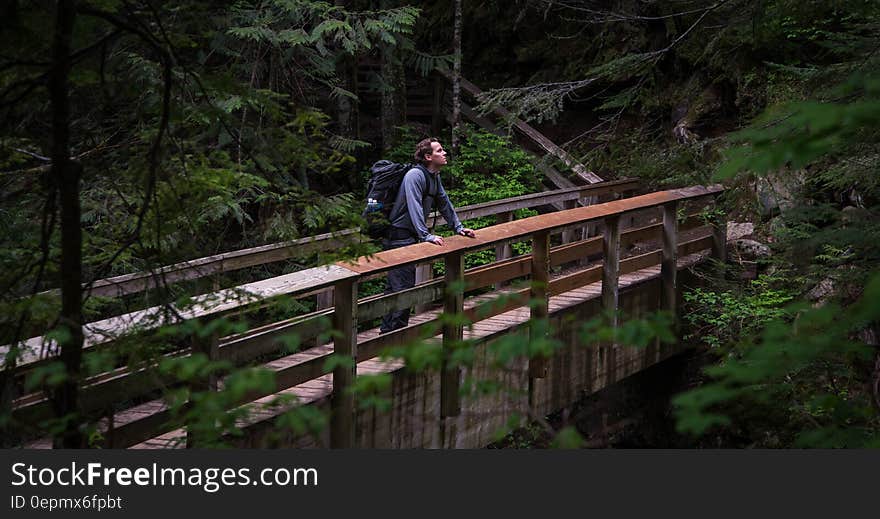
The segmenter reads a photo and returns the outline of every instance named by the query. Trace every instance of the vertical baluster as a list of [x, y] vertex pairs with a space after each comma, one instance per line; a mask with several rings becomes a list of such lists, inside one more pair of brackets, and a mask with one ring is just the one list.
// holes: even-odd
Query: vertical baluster
[[[432, 261], [427, 263], [417, 264], [415, 268], [415, 284], [418, 285], [431, 281], [433, 278], [433, 265]], [[429, 311], [431, 305], [427, 304], [415, 305], [415, 313], [417, 314]]]
[[460, 412], [460, 368], [451, 364], [449, 360], [455, 348], [461, 341], [463, 337], [463, 327], [456, 318], [454, 323], [449, 319], [453, 316], [459, 316], [463, 315], [464, 273], [464, 259], [461, 252], [453, 252], [445, 256], [445, 279], [444, 312], [447, 318], [443, 324], [443, 362], [441, 376], [441, 417], [459, 416]]
[[[495, 256], [497, 262], [512, 257], [512, 250], [509, 242], [502, 244], [496, 245], [495, 250]], [[508, 212], [503, 212], [496, 215], [496, 224], [506, 223], [513, 220], [513, 212], [507, 211]]]
[[354, 395], [350, 393], [350, 387], [354, 384], [356, 375], [357, 343], [357, 279], [347, 279], [336, 282], [334, 291], [335, 297], [333, 327], [338, 333], [334, 339], [334, 354], [350, 358], [352, 362], [347, 366], [338, 366], [333, 372], [333, 391], [331, 399], [332, 416], [330, 444], [331, 448], [351, 448], [355, 446], [356, 407]]
[[[191, 339], [191, 354], [203, 353], [207, 358], [209, 363], [213, 363], [217, 359], [219, 350], [219, 335], [215, 332], [206, 337], [194, 336]], [[190, 384], [190, 394], [198, 392], [216, 392], [218, 389], [218, 376], [212, 373], [206, 377], [196, 377]], [[187, 431], [186, 444], [187, 448], [193, 448], [198, 446], [194, 435], [190, 427], [187, 427]], [[212, 287], [215, 293], [219, 292], [220, 288], [220, 275], [212, 277]], [[199, 321], [200, 327], [208, 324], [211, 320], [206, 318]], [[192, 396], [189, 401], [192, 402]]]
[[[195, 335], [190, 338], [191, 350], [193, 355], [200, 353], [205, 355], [209, 363], [213, 363], [217, 359], [219, 350], [219, 337], [217, 333], [212, 333], [211, 335], [202, 337]], [[218, 378], [216, 374], [212, 373], [205, 377], [194, 377], [189, 386], [190, 394], [202, 392], [216, 392], [218, 388]], [[187, 448], [193, 448], [198, 446], [193, 432], [189, 426], [187, 429], [186, 444]], [[209, 319], [202, 319], [200, 321], [201, 327], [207, 325]], [[192, 395], [189, 400], [192, 402]]]
[[[583, 228], [568, 228], [562, 232], [562, 243], [565, 244], [580, 240], [581, 239], [579, 235], [582, 233]], [[567, 200], [563, 202], [565, 211], [576, 208], [577, 204], [577, 200]]]
[[[334, 291], [333, 286], [327, 289], [316, 294], [316, 310], [322, 310], [334, 307]], [[317, 344], [319, 346], [327, 343], [327, 341], [316, 340]]]
[[677, 202], [670, 202], [663, 206], [662, 260], [661, 267], [662, 293], [661, 308], [675, 315], [677, 294], [676, 290], [677, 276], [677, 243], [678, 239]]
[[[544, 335], [547, 331], [545, 326], [537, 326], [537, 321], [544, 321], [548, 318], [549, 310], [549, 277], [550, 264], [549, 253], [550, 245], [549, 234], [546, 230], [533, 233], [532, 240], [531, 289], [530, 294], [531, 304], [530, 315], [531, 321], [530, 340], [534, 341], [541, 338], [538, 334]], [[534, 357], [529, 360], [529, 378], [545, 378], [547, 374], [547, 360], [542, 357]]]
[[[661, 310], [668, 312], [672, 315], [673, 330], [677, 333], [678, 329], [677, 300], [677, 247], [678, 239], [677, 202], [672, 202], [664, 205], [662, 209], [663, 219], [661, 277]], [[661, 345], [659, 352], [660, 359], [667, 357], [671, 352], [668, 346]]]
[[[512, 251], [511, 244], [509, 242], [501, 244], [495, 246], [495, 260], [498, 261], [511, 258], [512, 256]], [[509, 222], [513, 220], [513, 212], [508, 211], [506, 212], [498, 213], [496, 216], [496, 224]], [[499, 290], [507, 284], [506, 282], [501, 282], [494, 285], [494, 290]]]
[[712, 253], [714, 258], [723, 263], [726, 262], [726, 255], [727, 223], [726, 218], [722, 215], [718, 215], [716, 220], [713, 225], [713, 242]]
[[[602, 298], [602, 308], [610, 317], [610, 326], [616, 329], [618, 324], [620, 239], [620, 215], [612, 215], [605, 218], [604, 224], [603, 247]], [[600, 355], [604, 361], [600, 365], [600, 374], [604, 370], [608, 375], [607, 384], [616, 380], [616, 353], [617, 345], [613, 342], [607, 345], [600, 345]]]

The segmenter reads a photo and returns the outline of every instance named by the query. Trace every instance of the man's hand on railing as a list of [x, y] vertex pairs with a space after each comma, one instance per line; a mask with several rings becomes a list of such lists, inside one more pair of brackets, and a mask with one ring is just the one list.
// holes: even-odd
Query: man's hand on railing
[[459, 232], [458, 234], [469, 237], [474, 238], [476, 233], [472, 230], [468, 228], [462, 228]]
[[434, 236], [433, 239], [429, 239], [425, 241], [431, 243], [432, 243], [436, 245], [441, 246], [444, 244], [442, 237], [438, 236]]

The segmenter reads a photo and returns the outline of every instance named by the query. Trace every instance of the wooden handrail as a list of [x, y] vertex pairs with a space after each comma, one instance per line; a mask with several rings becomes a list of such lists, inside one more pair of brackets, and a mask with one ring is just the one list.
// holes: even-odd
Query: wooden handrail
[[720, 185], [706, 187], [700, 186], [656, 192], [625, 199], [553, 213], [545, 214], [500, 224], [479, 231], [475, 238], [453, 236], [445, 239], [442, 247], [429, 243], [420, 243], [396, 249], [380, 252], [368, 257], [363, 257], [353, 262], [336, 262], [339, 266], [349, 269], [362, 275], [367, 275], [382, 272], [409, 264], [437, 260], [450, 253], [457, 252], [466, 253], [488, 248], [496, 243], [529, 237], [536, 232], [560, 230], [565, 227], [599, 221], [613, 215], [622, 215], [641, 210], [662, 206], [668, 202], [682, 201], [716, 195], [724, 190]]

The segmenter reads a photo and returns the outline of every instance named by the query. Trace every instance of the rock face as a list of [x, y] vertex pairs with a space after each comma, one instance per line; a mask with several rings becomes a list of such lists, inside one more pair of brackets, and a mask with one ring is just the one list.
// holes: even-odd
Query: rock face
[[830, 278], [826, 278], [821, 281], [807, 293], [807, 298], [811, 301], [817, 302], [823, 304], [828, 298], [834, 294], [836, 288], [834, 280]]
[[734, 248], [737, 253], [742, 260], [747, 260], [756, 261], [756, 260], [769, 258], [772, 254], [771, 249], [766, 245], [755, 240], [747, 239], [740, 239], [733, 242]]
[[730, 95], [725, 95], [725, 89], [723, 85], [713, 84], [706, 87], [696, 98], [684, 100], [674, 111], [672, 119], [675, 123], [672, 132], [676, 140], [683, 144], [690, 144], [705, 138], [720, 116], [729, 100]]
[[802, 189], [806, 178], [805, 172], [801, 171], [794, 172], [776, 173], [759, 178], [755, 187], [755, 192], [759, 203], [762, 216], [771, 217], [793, 207], [796, 194]]
[[727, 227], [727, 241], [732, 242], [750, 236], [754, 233], [754, 224], [750, 222], [745, 222], [741, 223], [735, 222], [728, 222]]

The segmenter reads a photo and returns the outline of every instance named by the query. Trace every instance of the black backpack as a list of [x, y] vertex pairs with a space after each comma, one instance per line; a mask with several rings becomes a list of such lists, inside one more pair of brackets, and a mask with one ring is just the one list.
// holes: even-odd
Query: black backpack
[[383, 238], [390, 227], [390, 218], [396, 198], [404, 177], [408, 171], [416, 167], [415, 165], [406, 163], [395, 163], [388, 160], [379, 160], [370, 168], [371, 174], [367, 190], [367, 203], [362, 215], [366, 223], [365, 233], [373, 239]]

